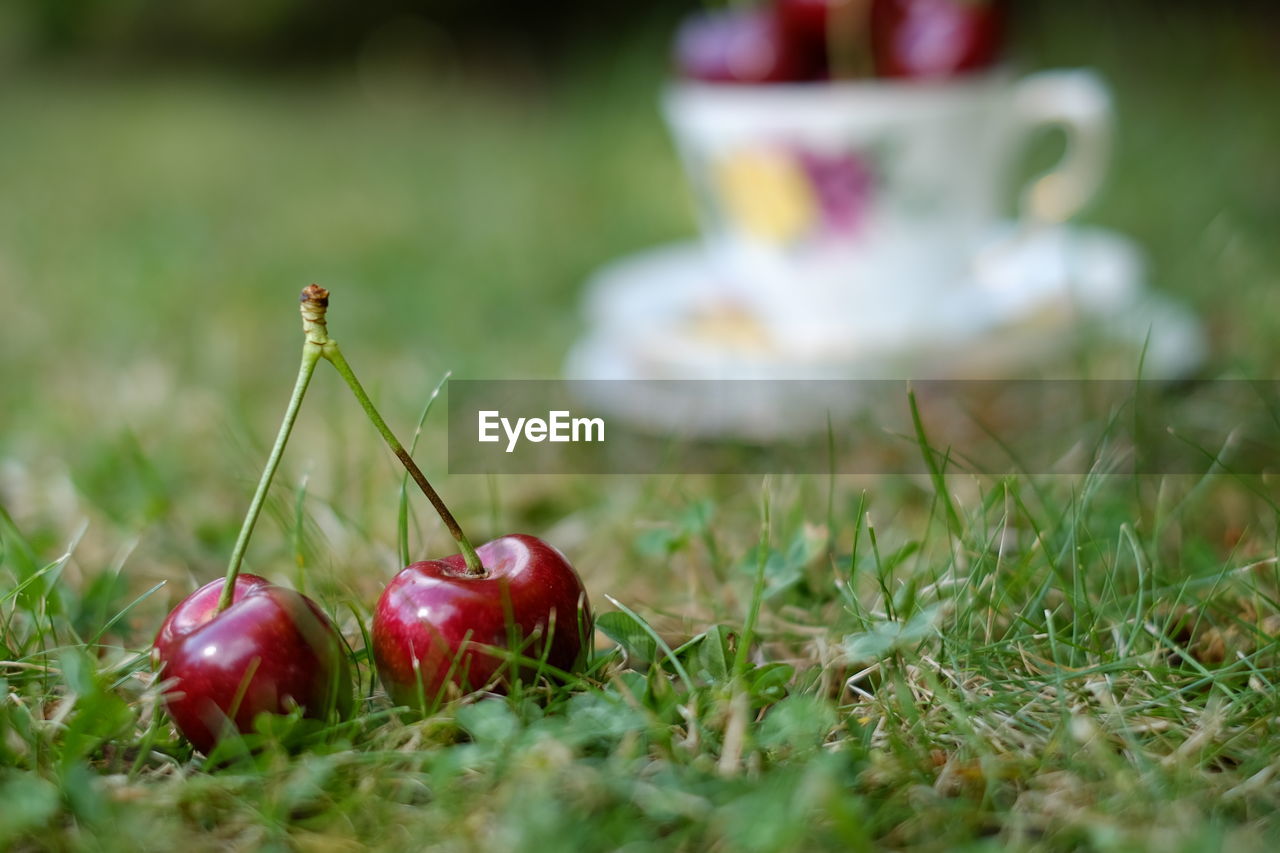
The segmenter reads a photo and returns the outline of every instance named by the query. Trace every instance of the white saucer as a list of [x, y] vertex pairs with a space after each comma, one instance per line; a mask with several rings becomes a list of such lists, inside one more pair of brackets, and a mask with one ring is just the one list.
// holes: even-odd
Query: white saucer
[[1142, 255], [1129, 239], [1104, 229], [1063, 226], [1022, 233], [1009, 226], [995, 232], [967, 272], [928, 291], [928, 299], [906, 298], [887, 285], [882, 294], [851, 301], [855, 309], [817, 305], [782, 318], [750, 305], [719, 272], [699, 244], [677, 244], [641, 252], [606, 266], [589, 281], [584, 302], [589, 332], [569, 353], [564, 374], [573, 379], [813, 379], [846, 378], [991, 379], [1036, 377], [1077, 378], [1072, 360], [1054, 367], [1071, 346], [1087, 339], [1133, 355], [1118, 368], [1128, 374], [1089, 378], [1133, 378], [1141, 358], [1143, 378], [1169, 378], [1186, 375], [1200, 364], [1207, 350], [1198, 321], [1181, 306], [1145, 289]]

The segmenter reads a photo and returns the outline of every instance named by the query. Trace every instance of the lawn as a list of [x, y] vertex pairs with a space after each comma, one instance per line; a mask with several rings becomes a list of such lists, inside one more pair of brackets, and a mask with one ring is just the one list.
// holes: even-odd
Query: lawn
[[[873, 849], [1272, 849], [1279, 829], [1280, 517], [1274, 476], [985, 476], [946, 469], [933, 476], [447, 477], [442, 411], [430, 414], [416, 455], [476, 539], [522, 530], [556, 543], [576, 564], [604, 621], [591, 670], [579, 681], [454, 702], [425, 719], [395, 713], [376, 682], [363, 643], [373, 601], [399, 566], [399, 469], [332, 370], [319, 371], [247, 559], [248, 569], [316, 596], [351, 641], [362, 696], [354, 720], [291, 745], [278, 731], [214, 767], [184, 744], [160, 712], [146, 652], [166, 611], [190, 590], [222, 573], [292, 382], [299, 343], [295, 293], [312, 280], [334, 290], [331, 330], [402, 439], [440, 378], [551, 378], [581, 325], [576, 302], [589, 272], [618, 255], [693, 234], [693, 215], [656, 108], [662, 39], [644, 37], [530, 80], [461, 73], [431, 84], [338, 69], [305, 75], [46, 69], [20, 73], [0, 93], [0, 797], [0, 844], [23, 849]], [[1123, 11], [1082, 15], [1063, 4], [1028, 21], [1018, 43], [1030, 66], [1096, 65], [1113, 84], [1120, 126], [1111, 182], [1087, 218], [1135, 237], [1149, 253], [1152, 282], [1202, 313], [1215, 351], [1207, 376], [1273, 377], [1279, 353], [1279, 127], [1267, 34], [1243, 16], [1183, 10], [1153, 25]], [[414, 557], [453, 552], [424, 502], [410, 495], [409, 543]]]

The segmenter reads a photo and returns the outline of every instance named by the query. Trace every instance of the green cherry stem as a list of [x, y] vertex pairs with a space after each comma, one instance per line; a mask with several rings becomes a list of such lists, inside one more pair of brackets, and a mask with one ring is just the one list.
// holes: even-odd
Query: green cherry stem
[[[309, 336], [304, 345], [296, 383], [273, 447], [244, 520], [230, 558], [225, 581], [215, 613], [221, 613], [233, 602], [235, 583], [240, 571], [246, 549], [287, 443], [315, 368], [322, 355], [322, 348], [311, 341]], [[305, 330], [307, 323], [307, 305], [302, 308]]]
[[343, 355], [336, 341], [328, 337], [325, 315], [328, 304], [328, 291], [313, 283], [302, 292], [304, 327], [308, 342], [317, 346], [321, 357], [329, 361], [346, 382], [369, 419], [431, 504], [458, 546], [463, 557], [468, 575], [481, 578], [487, 574], [474, 547], [451, 512], [404, 447], [395, 436], [379, 413]]

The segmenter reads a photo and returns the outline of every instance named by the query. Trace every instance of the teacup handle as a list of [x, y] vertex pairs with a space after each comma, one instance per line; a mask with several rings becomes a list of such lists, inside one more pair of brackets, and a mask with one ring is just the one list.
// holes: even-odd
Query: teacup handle
[[1015, 112], [1029, 129], [1046, 126], [1059, 126], [1066, 132], [1066, 151], [1054, 167], [1030, 181], [1021, 192], [1020, 218], [1038, 224], [1058, 224], [1075, 215], [1092, 197], [1098, 189], [1105, 173], [1110, 150], [1112, 117], [1111, 100], [1107, 88], [1098, 75], [1087, 69], [1042, 71], [1028, 75], [1016, 84], [1014, 96]]

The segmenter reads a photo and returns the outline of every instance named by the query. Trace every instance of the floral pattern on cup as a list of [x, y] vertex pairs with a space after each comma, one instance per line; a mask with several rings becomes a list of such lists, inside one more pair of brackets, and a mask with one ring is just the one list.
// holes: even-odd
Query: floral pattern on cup
[[751, 148], [736, 151], [714, 163], [714, 177], [725, 214], [739, 228], [756, 238], [773, 243], [785, 244], [795, 242], [810, 231], [818, 216], [818, 203], [808, 176], [794, 156], [783, 148]]
[[855, 235], [863, 228], [875, 194], [876, 174], [868, 157], [853, 151], [829, 153], [800, 150], [798, 156], [807, 173], [821, 205], [823, 221], [826, 231], [843, 235]]
[[724, 216], [735, 226], [754, 238], [783, 246], [826, 236], [845, 238], [856, 235], [864, 226], [876, 192], [877, 176], [870, 157], [855, 151], [822, 152], [790, 145], [738, 149], [719, 159], [713, 166], [714, 182]]

